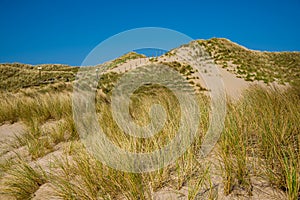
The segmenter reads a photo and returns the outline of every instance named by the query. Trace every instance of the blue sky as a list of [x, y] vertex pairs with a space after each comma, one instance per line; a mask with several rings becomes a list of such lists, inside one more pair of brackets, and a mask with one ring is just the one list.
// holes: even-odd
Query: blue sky
[[173, 1], [138, 0], [124, 1], [88, 1], [28, 0], [0, 0], [0, 62], [19, 62], [32, 64], [49, 63], [60, 63], [74, 65], [80, 65], [88, 53], [103, 40], [120, 32], [130, 29], [141, 27], [162, 27], [176, 30], [196, 39], [207, 39], [213, 37], [224, 37], [252, 49], [274, 51], [300, 51], [300, 0], [280, 1], [261, 1], [257, 0], [247, 1], [199, 1], [195, 0]]

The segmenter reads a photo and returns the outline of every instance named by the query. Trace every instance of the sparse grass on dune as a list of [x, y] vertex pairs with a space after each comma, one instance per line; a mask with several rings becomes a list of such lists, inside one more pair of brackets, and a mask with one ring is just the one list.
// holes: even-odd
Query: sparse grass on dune
[[[0, 64], [0, 124], [21, 122], [27, 126], [26, 132], [14, 136], [9, 145], [1, 145], [3, 153], [0, 157], [0, 195], [4, 193], [16, 199], [31, 199], [40, 186], [46, 183], [50, 184], [53, 195], [66, 199], [153, 199], [156, 194], [167, 188], [179, 192], [187, 188], [188, 199], [204, 199], [217, 199], [216, 194], [213, 188], [223, 184], [223, 193], [231, 199], [237, 191], [242, 191], [242, 195], [249, 199], [254, 193], [256, 181], [261, 179], [276, 191], [282, 190], [289, 200], [300, 200], [300, 107], [299, 66], [300, 56], [299, 52], [268, 53], [248, 50], [225, 39], [213, 39], [199, 42], [211, 55], [216, 63], [248, 81], [258, 80], [268, 83], [275, 81], [279, 83], [288, 83], [292, 87], [284, 91], [273, 88], [252, 87], [244, 93], [242, 98], [234, 102], [228, 102], [224, 130], [210, 158], [199, 160], [198, 154], [204, 134], [207, 130], [210, 117], [209, 99], [201, 94], [196, 94], [201, 113], [198, 136], [186, 152], [168, 166], [148, 173], [135, 173], [123, 172], [109, 167], [97, 160], [86, 149], [81, 141], [73, 118], [71, 93], [78, 68], [61, 65], [43, 65], [41, 75], [36, 66], [21, 64]], [[123, 73], [109, 72], [101, 75], [95, 100], [99, 124], [112, 143], [127, 151], [139, 153], [146, 153], [163, 147], [173, 139], [178, 131], [181, 113], [179, 102], [171, 91], [157, 85], [148, 84], [135, 91], [130, 100], [129, 113], [135, 123], [144, 126], [150, 122], [149, 110], [153, 104], [159, 104], [166, 109], [166, 122], [163, 128], [151, 138], [137, 138], [124, 133], [113, 118], [111, 107], [112, 88]], [[205, 90], [196, 80], [195, 72], [190, 65], [177, 62], [163, 62], [168, 66], [181, 73], [192, 86], [196, 83], [198, 89]], [[129, 53], [106, 64], [108, 68], [112, 69], [132, 59], [144, 58], [144, 55]], [[90, 74], [86, 78], [83, 90], [91, 86]], [[216, 183], [214, 177], [221, 175], [224, 184]], [[152, 58], [150, 62], [157, 62], [159, 58]], [[171, 57], [172, 51], [165, 55]], [[146, 69], [143, 73], [149, 73]], [[91, 73], [95, 73], [94, 68]]]
[[14, 197], [18, 200], [32, 199], [34, 193], [38, 190], [40, 186], [47, 182], [47, 176], [44, 170], [39, 166], [32, 166], [25, 162], [21, 160], [19, 160], [16, 165], [15, 163], [12, 168], [6, 171], [6, 174], [4, 178], [4, 187], [2, 193], [5, 193], [10, 195]]
[[[180, 189], [190, 181], [197, 182], [199, 186], [207, 182], [204, 180], [206, 173], [202, 172], [203, 167], [198, 162], [194, 153], [199, 147], [201, 143], [201, 137], [199, 137], [192, 147], [182, 157], [169, 167], [149, 173], [143, 174], [126, 173], [104, 166], [98, 161], [91, 157], [81, 145], [74, 148], [71, 154], [71, 161], [59, 159], [54, 163], [64, 174], [52, 174], [47, 181], [53, 184], [57, 195], [67, 199], [96, 199], [100, 197], [113, 199], [122, 197], [129, 199], [149, 199], [154, 191], [167, 186], [171, 187], [175, 189]], [[74, 144], [79, 144], [77, 134], [72, 116], [69, 94], [65, 93], [60, 94], [52, 93], [33, 96], [24, 95], [16, 97], [15, 95], [4, 95], [5, 103], [0, 108], [6, 113], [1, 116], [2, 122], [23, 120], [29, 128], [28, 132], [18, 137], [15, 146], [27, 146], [32, 161], [44, 156], [54, 150], [54, 146], [58, 143], [74, 140]], [[143, 89], [133, 96], [133, 101], [131, 109], [131, 114], [138, 123], [143, 124], [148, 123], [149, 119], [147, 115], [144, 115], [148, 110], [152, 103], [161, 103], [166, 109], [170, 117], [167, 121], [167, 127], [159, 133], [157, 137], [151, 140], [136, 140], [132, 137], [128, 137], [119, 129], [113, 120], [109, 109], [110, 105], [107, 101], [103, 101], [101, 96], [98, 97], [97, 104], [98, 111], [101, 111], [102, 117], [98, 119], [102, 124], [111, 140], [128, 150], [135, 152], [148, 152], [160, 147], [169, 141], [177, 131], [178, 125], [176, 121], [180, 112], [177, 102], [174, 97], [170, 99], [170, 93], [161, 88], [150, 88], [149, 90]], [[58, 120], [61, 122], [52, 130], [48, 130], [46, 136], [40, 127], [49, 120]], [[16, 197], [22, 196], [27, 197], [36, 190], [32, 188], [32, 192], [22, 190], [19, 194], [8, 192]], [[205, 122], [208, 118], [208, 109], [204, 109], [201, 127], [203, 131], [206, 127]], [[199, 105], [206, 108], [207, 99], [203, 97], [199, 99]], [[11, 183], [16, 179], [12, 178], [10, 183], [5, 183], [9, 191], [15, 189]], [[199, 189], [196, 187], [189, 192], [196, 194]], [[20, 174], [16, 172], [15, 176], [19, 175], [22, 183], [22, 178]], [[32, 181], [36, 174], [32, 173]]]
[[139, 54], [135, 52], [130, 52], [126, 54], [125, 54], [118, 58], [114, 60], [109, 63], [109, 68], [112, 69], [116, 67], [120, 64], [125, 63], [130, 60], [140, 58], [146, 58], [146, 56], [142, 54]]
[[[24, 146], [26, 146], [32, 159], [35, 160], [55, 150], [54, 146], [61, 142], [78, 139], [78, 135], [75, 126], [71, 109], [71, 98], [69, 93], [54, 93], [41, 94], [39, 93], [15, 94], [1, 94], [2, 102], [0, 106], [1, 113], [0, 114], [1, 123], [8, 122], [12, 123], [14, 122], [21, 121], [28, 127], [25, 133], [20, 135], [13, 135], [13, 142], [8, 145], [14, 148], [18, 148]], [[50, 121], [59, 121], [57, 126], [50, 128], [45, 132], [41, 130], [41, 126]]]
[[244, 187], [251, 191], [251, 185], [250, 176], [255, 176], [262, 177], [272, 185], [286, 192], [289, 199], [298, 199], [300, 194], [300, 127], [299, 123], [300, 115], [300, 100], [299, 95], [293, 88], [286, 91], [281, 91], [274, 89], [251, 88], [238, 103], [230, 105], [225, 127], [220, 143], [222, 149], [220, 155], [223, 162], [224, 186], [224, 191], [228, 194], [232, 191], [234, 186], [239, 186]]
[[206, 50], [210, 53], [216, 63], [224, 68], [226, 68], [240, 77], [248, 81], [253, 81], [255, 80], [262, 81], [265, 83], [270, 83], [275, 81], [281, 84], [288, 83], [292, 85], [299, 85], [300, 81], [299, 77], [300, 73], [299, 67], [300, 57], [300, 52], [263, 52], [250, 50], [243, 47], [226, 39], [220, 38], [213, 38], [208, 40], [200, 40], [198, 41], [200, 45], [204, 46]]
[[64, 169], [62, 173], [51, 177], [51, 181], [55, 187], [57, 195], [66, 199], [97, 199], [101, 198], [106, 199], [115, 199], [122, 196], [128, 199], [145, 199], [149, 192], [149, 185], [143, 185], [143, 174], [124, 173], [107, 167], [89, 155], [82, 146], [77, 146], [76, 151], [73, 152], [72, 161], [67, 161], [67, 159], [61, 161], [57, 161], [56, 164], [60, 169]]
[[[0, 166], [4, 173], [3, 176], [8, 177], [4, 183], [6, 193], [11, 195], [18, 199], [30, 198], [40, 185], [48, 182], [52, 184], [55, 195], [68, 199], [151, 199], [155, 192], [166, 187], [178, 190], [184, 187], [188, 187], [189, 199], [198, 198], [197, 195], [205, 189], [212, 190], [210, 179], [210, 168], [207, 162], [199, 163], [197, 155], [201, 144], [202, 137], [208, 125], [209, 115], [208, 101], [205, 97], [198, 95], [198, 101], [201, 111], [199, 136], [187, 151], [173, 163], [166, 167], [153, 172], [138, 174], [121, 172], [104, 165], [88, 153], [80, 141], [75, 126], [72, 115], [70, 93], [53, 93], [43, 94], [38, 93], [24, 94], [1, 94], [2, 102], [0, 106], [0, 122], [8, 122], [23, 121], [28, 127], [28, 131], [16, 139], [15, 147], [26, 146], [31, 157], [31, 162], [35, 162], [42, 157], [56, 149], [56, 145], [60, 143], [69, 144], [68, 148], [64, 145], [64, 154], [52, 162], [54, 170], [46, 173], [41, 169], [24, 162], [7, 161]], [[224, 190], [225, 195], [231, 194], [237, 187], [251, 195], [253, 186], [252, 179], [258, 177], [263, 178], [272, 186], [284, 191], [290, 200], [299, 198], [300, 184], [300, 129], [299, 125], [300, 113], [300, 96], [298, 90], [291, 88], [285, 91], [254, 87], [245, 92], [243, 98], [235, 102], [229, 102], [224, 131], [218, 144], [220, 148], [217, 148], [223, 176]], [[99, 113], [99, 121], [104, 131], [111, 141], [122, 148], [134, 152], [150, 152], [167, 144], [174, 136], [178, 128], [178, 119], [180, 112], [178, 102], [167, 89], [153, 85], [140, 88], [131, 98], [130, 113], [135, 122], [142, 125], [149, 123], [149, 109], [153, 103], [160, 103], [167, 111], [167, 121], [164, 128], [155, 137], [148, 139], [136, 139], [122, 132], [112, 117], [110, 108], [109, 93], [104, 101], [102, 96], [97, 95], [96, 108]], [[55, 126], [44, 131], [41, 126], [47, 124], [49, 120], [55, 122]]]
[[267, 91], [257, 90], [248, 94], [245, 98], [247, 104], [252, 107], [253, 112], [256, 113], [257, 124], [259, 124], [256, 130], [258, 135], [258, 142], [254, 151], [262, 161], [264, 167], [261, 171], [269, 180], [275, 186], [286, 191], [290, 199], [295, 199], [299, 197], [300, 187], [300, 125], [299, 121], [300, 117], [300, 100], [299, 95], [292, 89], [285, 92], [281, 92], [277, 90], [271, 90]]
[[50, 181], [55, 187], [56, 195], [57, 195], [66, 199], [97, 199], [101, 198], [106, 199], [153, 199], [153, 193], [165, 187], [173, 188], [175, 190], [179, 190], [184, 186], [190, 185], [189, 190], [191, 196], [196, 196], [198, 192], [202, 189], [205, 184], [208, 185], [207, 181], [208, 169], [203, 169], [201, 165], [196, 160], [192, 151], [188, 152], [175, 163], [165, 168], [149, 173], [135, 173], [123, 172], [107, 167], [89, 155], [84, 148], [77, 144], [73, 152], [71, 152], [72, 160], [65, 159], [61, 159], [55, 163], [59, 169], [62, 169], [62, 173], [52, 175]]

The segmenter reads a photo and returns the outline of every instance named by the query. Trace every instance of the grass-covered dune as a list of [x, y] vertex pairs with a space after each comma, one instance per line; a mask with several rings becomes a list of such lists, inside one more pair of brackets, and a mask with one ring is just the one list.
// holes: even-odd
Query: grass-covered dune
[[[251, 196], [258, 186], [256, 181], [262, 179], [268, 186], [283, 192], [288, 199], [298, 199], [300, 190], [300, 127], [299, 123], [300, 113], [300, 97], [298, 91], [291, 88], [285, 91], [281, 91], [253, 87], [248, 90], [240, 100], [228, 104], [228, 112], [223, 133], [213, 152], [215, 159], [208, 162], [199, 162], [198, 152], [203, 135], [207, 129], [208, 117], [207, 98], [199, 95], [199, 105], [202, 109], [202, 115], [199, 130], [199, 136], [187, 152], [174, 163], [167, 167], [150, 173], [136, 174], [121, 172], [106, 166], [88, 154], [79, 139], [72, 116], [70, 93], [60, 93], [36, 94], [32, 96], [1, 94], [0, 117], [1, 122], [17, 122], [22, 121], [27, 127], [27, 132], [13, 139], [14, 143], [6, 144], [7, 151], [24, 147], [27, 156], [18, 155], [1, 162], [1, 184], [2, 192], [17, 199], [28, 199], [44, 184], [50, 185], [54, 195], [67, 199], [123, 199], [150, 199], [153, 193], [167, 187], [177, 190], [188, 187], [188, 199], [194, 199], [198, 193], [214, 194], [213, 184], [219, 184], [223, 190], [223, 195], [232, 195], [238, 190], [244, 191], [247, 198]], [[166, 126], [155, 138], [138, 140], [123, 133], [118, 127], [112, 118], [109, 103], [98, 98], [97, 103], [97, 109], [100, 114], [98, 120], [103, 126], [108, 137], [116, 144], [125, 149], [135, 152], [148, 152], [161, 147], [173, 138], [178, 125], [176, 121], [178, 113], [177, 101], [172, 99], [168, 93], [155, 88], [156, 93], [150, 88], [149, 96], [145, 90], [133, 97], [133, 104], [131, 108], [131, 114], [138, 123], [147, 123], [148, 118], [145, 114], [151, 103], [158, 101], [166, 108], [170, 118]], [[46, 156], [57, 151], [63, 152], [56, 158], [49, 161], [51, 168], [42, 166], [40, 162]], [[58, 122], [47, 131], [41, 128], [50, 121]], [[212, 177], [221, 176], [222, 182], [216, 183]]]
[[[77, 68], [63, 65], [42, 65], [41, 76], [37, 66], [18, 64], [1, 64], [0, 121], [0, 199], [150, 199], [167, 199], [164, 193], [168, 192], [171, 199], [283, 199], [296, 200], [300, 198], [300, 87], [298, 80], [299, 53], [272, 53], [251, 51], [223, 39], [212, 39], [207, 41], [198, 41], [210, 52], [216, 63], [246, 80], [262, 80], [266, 83], [277, 82], [288, 83], [288, 87], [281, 88], [253, 85], [243, 92], [240, 98], [227, 102], [227, 113], [222, 134], [211, 153], [205, 158], [200, 157], [199, 150], [209, 125], [210, 114], [209, 97], [202, 92], [195, 92], [200, 111], [199, 125], [196, 139], [183, 155], [166, 167], [145, 173], [132, 173], [119, 171], [103, 164], [89, 153], [81, 141], [73, 118], [72, 107], [72, 94]], [[146, 153], [163, 147], [174, 138], [180, 125], [180, 104], [170, 90], [155, 84], [148, 84], [136, 90], [130, 98], [129, 113], [136, 124], [147, 125], [150, 121], [149, 110], [153, 104], [159, 104], [166, 110], [166, 124], [153, 138], [137, 138], [124, 133], [113, 117], [111, 109], [111, 92], [114, 85], [124, 72], [114, 71], [119, 65], [144, 56], [130, 53], [106, 64], [111, 71], [102, 75], [97, 88], [95, 102], [98, 121], [106, 135], [116, 146], [131, 152]], [[190, 65], [176, 61], [164, 61], [163, 63], [178, 71], [182, 76], [189, 77], [197, 74]], [[198, 79], [185, 79], [192, 87], [199, 87], [192, 83]], [[17, 126], [20, 133], [11, 134]], [[154, 65], [156, 61], [149, 61]]]
[[276, 81], [282, 84], [287, 83], [297, 85], [299, 85], [300, 79], [300, 52], [267, 52], [251, 50], [237, 44], [227, 39], [215, 38], [207, 40], [199, 40], [198, 43], [205, 48], [207, 52], [211, 55], [216, 63], [248, 81], [255, 81], [253, 80], [263, 81], [266, 83], [270, 83]]
[[[11, 92], [15, 92], [25, 88], [34, 88], [38, 89], [42, 88], [46, 88], [53, 85], [52, 89], [59, 88], [59, 86], [65, 83], [67, 84], [75, 80], [76, 73], [78, 72], [79, 67], [65, 65], [59, 64], [52, 64], [32, 65], [17, 63], [0, 63], [0, 92], [5, 91]], [[146, 56], [132, 52], [130, 52], [118, 58], [107, 63], [110, 69], [114, 68], [120, 64], [133, 59], [142, 58]]]
[[[280, 84], [299, 85], [300, 83], [300, 52], [266, 52], [250, 50], [227, 39], [217, 38], [213, 38], [208, 40], [198, 40], [199, 45], [203, 46], [217, 64], [247, 81], [261, 81], [268, 84], [269, 83], [276, 82]], [[36, 65], [36, 66], [18, 63], [2, 63], [0, 66], [0, 91], [17, 91], [23, 88], [36, 87], [42, 87], [60, 83], [72, 82], [75, 78], [78, 67], [73, 67], [65, 65], [55, 64]], [[106, 63], [110, 69], [114, 69], [119, 65], [134, 59], [145, 58], [144, 55], [133, 52], [130, 52], [122, 56]], [[166, 55], [173, 55], [169, 51]], [[37, 68], [41, 67], [41, 73]]]
[[75, 79], [75, 75], [78, 70], [78, 67], [72, 67], [65, 65], [39, 65], [35, 66], [17, 63], [12, 64], [6, 63], [8, 64], [0, 64], [0, 91], [15, 91], [19, 89], [32, 87], [37, 86], [49, 85], [49, 84], [70, 82]]

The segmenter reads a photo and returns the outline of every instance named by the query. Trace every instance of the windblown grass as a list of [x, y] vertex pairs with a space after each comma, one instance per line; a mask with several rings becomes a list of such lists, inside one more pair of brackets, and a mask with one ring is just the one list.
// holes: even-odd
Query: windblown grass
[[[63, 156], [52, 162], [55, 170], [46, 173], [41, 169], [33, 167], [26, 162], [18, 163], [11, 161], [4, 163], [0, 166], [4, 172], [4, 176], [9, 178], [4, 181], [5, 192], [19, 199], [30, 198], [40, 185], [48, 182], [52, 184], [56, 195], [68, 199], [151, 199], [156, 191], [166, 187], [178, 190], [184, 187], [189, 187], [189, 199], [198, 198], [205, 188], [214, 196], [210, 178], [210, 168], [204, 163], [199, 163], [197, 153], [200, 147], [203, 134], [207, 128], [209, 116], [208, 100], [204, 97], [199, 96], [198, 101], [201, 111], [200, 133], [198, 138], [184, 154], [173, 163], [166, 167], [152, 172], [137, 174], [126, 172], [121, 172], [104, 165], [89, 154], [81, 143], [74, 123], [71, 108], [70, 93], [49, 93], [47, 94], [23, 95], [17, 94], [2, 94], [3, 102], [0, 106], [0, 122], [23, 120], [29, 128], [27, 133], [17, 137], [15, 147], [27, 146], [32, 161], [35, 161], [56, 149], [56, 145], [60, 143], [69, 144]], [[274, 89], [251, 88], [240, 101], [228, 103], [228, 112], [224, 130], [219, 143], [219, 155], [221, 160], [224, 188], [224, 193], [229, 194], [237, 187], [246, 191], [251, 197], [252, 189], [252, 178], [260, 177], [268, 181], [270, 185], [286, 192], [289, 199], [298, 199], [300, 189], [300, 129], [299, 125], [300, 113], [300, 97], [298, 90], [292, 89], [281, 91]], [[129, 111], [136, 123], [144, 125], [150, 122], [148, 112], [151, 105], [159, 102], [167, 111], [167, 121], [164, 128], [154, 137], [150, 139], [138, 139], [127, 135], [118, 127], [111, 114], [109, 95], [105, 101], [102, 96], [97, 96], [96, 107], [101, 114], [98, 119], [105, 133], [113, 143], [124, 149], [134, 152], [150, 152], [167, 144], [174, 136], [178, 128], [178, 118], [180, 114], [178, 102], [175, 97], [163, 88], [155, 87], [142, 89], [133, 95]], [[54, 127], [49, 129], [45, 132], [40, 128], [50, 120], [57, 122]]]
[[[16, 138], [15, 147], [27, 146], [33, 162], [54, 150], [55, 145], [61, 142], [75, 143], [65, 158], [59, 158], [53, 163], [60, 172], [51, 173], [46, 181], [52, 184], [57, 195], [66, 199], [97, 199], [101, 198], [106, 199], [124, 198], [129, 199], [149, 199], [155, 191], [167, 186], [178, 190], [185, 186], [190, 182], [197, 182], [200, 187], [205, 181], [205, 173], [194, 152], [200, 147], [202, 134], [205, 130], [208, 117], [207, 101], [205, 97], [199, 98], [199, 105], [203, 107], [202, 112], [203, 117], [200, 127], [203, 132], [201, 132], [195, 142], [185, 154], [173, 164], [167, 167], [150, 173], [140, 174], [122, 172], [105, 166], [90, 155], [86, 151], [78, 140], [79, 138], [75, 126], [71, 110], [70, 95], [67, 93], [50, 93], [46, 94], [27, 95], [9, 94], [3, 95], [4, 103], [0, 108], [3, 112], [0, 118], [2, 122], [10, 121], [13, 122], [21, 120], [29, 127], [28, 132]], [[132, 104], [130, 108], [131, 114], [138, 124], [148, 124], [150, 119], [147, 114], [152, 103], [160, 103], [166, 110], [168, 117], [165, 128], [153, 138], [149, 140], [145, 139], [138, 139], [131, 137], [123, 133], [114, 121], [111, 114], [109, 101], [103, 100], [101, 96], [97, 97], [97, 110], [102, 112], [99, 116], [99, 121], [108, 137], [116, 144], [123, 148], [133, 152], [149, 152], [166, 144], [174, 137], [178, 128], [178, 120], [180, 112], [178, 103], [176, 98], [162, 88], [151, 88], [143, 88], [132, 97]], [[37, 186], [45, 182], [39, 174], [28, 166], [22, 165], [21, 169], [16, 172], [12, 171], [13, 175], [9, 182], [4, 182], [8, 189], [8, 193], [18, 198], [22, 197], [26, 198], [36, 191], [36, 187], [32, 185], [32, 190], [12, 192], [15, 188], [13, 182], [18, 175], [20, 179], [18, 183], [32, 184], [31, 180], [37, 180]], [[56, 126], [45, 133], [40, 127], [50, 120], [59, 122]], [[195, 196], [199, 188], [194, 188]], [[27, 178], [21, 177], [20, 173], [25, 176], [30, 176]], [[37, 177], [41, 177], [42, 183]]]
[[33, 119], [37, 120], [41, 123], [45, 122], [50, 119], [58, 120], [62, 118], [67, 115], [70, 115], [72, 111], [71, 104], [70, 94], [66, 93], [48, 93], [44, 94], [34, 93], [28, 93], [27, 95], [16, 93], [18, 94], [8, 93], [1, 93], [0, 96], [1, 100], [0, 113], [0, 123], [8, 121], [12, 123], [18, 121], [23, 121], [30, 124]]
[[4, 183], [5, 186], [3, 192], [4, 193], [14, 196], [17, 199], [23, 200], [24, 199], [30, 199], [32, 198], [34, 193], [38, 190], [40, 186], [47, 182], [47, 176], [45, 172], [41, 167], [37, 166], [32, 166], [25, 162], [21, 160], [15, 166], [14, 164], [12, 168], [6, 172], [6, 175]]
[[220, 144], [222, 149], [220, 155], [223, 162], [224, 190], [227, 195], [232, 191], [233, 187], [238, 185], [246, 188], [251, 193], [251, 186], [250, 175], [264, 177], [272, 185], [285, 191], [290, 199], [299, 199], [300, 191], [300, 125], [299, 121], [300, 117], [300, 101], [299, 94], [293, 88], [286, 91], [282, 91], [274, 89], [252, 88], [244, 94], [244, 98], [235, 104], [229, 105], [229, 110], [223, 135]]

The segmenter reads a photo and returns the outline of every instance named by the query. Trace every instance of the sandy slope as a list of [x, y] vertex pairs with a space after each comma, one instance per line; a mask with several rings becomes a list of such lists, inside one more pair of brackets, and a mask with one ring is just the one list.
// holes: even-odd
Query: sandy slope
[[[220, 73], [222, 77], [224, 83], [224, 87], [228, 96], [231, 98], [235, 99], [239, 97], [241, 95], [242, 91], [249, 87], [251, 84], [248, 82], [240, 78], [238, 78], [233, 74], [225, 70], [226, 69], [219, 68]], [[149, 61], [149, 58], [138, 58], [140, 59], [131, 60], [124, 63], [113, 69], [108, 71], [108, 72], [112, 72], [123, 73], [127, 71], [135, 69], [140, 66], [147, 65], [153, 63]], [[158, 57], [158, 61], [154, 63], [179, 61], [180, 60], [178, 57], [174, 56], [170, 57], [166, 56], [160, 56], [162, 57]], [[196, 83], [200, 83], [201, 86], [206, 87], [206, 86], [200, 74], [199, 79], [192, 80]]]

